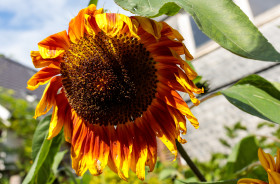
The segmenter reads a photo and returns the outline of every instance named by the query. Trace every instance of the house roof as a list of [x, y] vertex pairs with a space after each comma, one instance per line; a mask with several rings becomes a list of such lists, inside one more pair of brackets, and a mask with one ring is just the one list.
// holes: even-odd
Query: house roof
[[39, 88], [33, 91], [31, 91], [26, 88], [27, 84], [27, 82], [37, 71], [35, 70], [18, 63], [10, 59], [4, 57], [0, 57], [0, 86], [9, 89], [11, 89], [15, 91], [15, 97], [24, 98], [26, 98], [27, 95], [31, 95], [38, 99], [40, 98], [43, 92], [44, 88]]

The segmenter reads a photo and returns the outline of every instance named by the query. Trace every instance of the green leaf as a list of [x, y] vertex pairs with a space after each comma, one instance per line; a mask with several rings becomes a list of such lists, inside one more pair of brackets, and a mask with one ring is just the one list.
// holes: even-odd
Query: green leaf
[[36, 128], [35, 132], [33, 136], [32, 145], [32, 160], [34, 161], [38, 152], [40, 149], [45, 138], [47, 133], [48, 133], [49, 124], [51, 119], [51, 115], [47, 116], [39, 122], [38, 126]]
[[257, 75], [251, 75], [236, 83], [235, 85], [225, 90], [220, 92], [225, 96], [228, 101], [240, 109], [248, 113], [266, 120], [276, 123], [280, 123], [280, 92], [273, 84], [261, 77]]
[[122, 7], [122, 8], [135, 14], [136, 14], [147, 17], [156, 17], [165, 14], [171, 16], [172, 16], [178, 13], [181, 8], [175, 2], [168, 0], [140, 0], [142, 1], [136, 0], [114, 0], [116, 4], [117, 4]]
[[155, 17], [164, 14], [174, 14], [178, 12], [178, 8], [173, 9], [172, 7], [182, 7], [183, 9], [191, 14], [200, 29], [209, 37], [226, 49], [240, 56], [247, 58], [266, 61], [280, 61], [280, 55], [261, 33], [259, 31], [240, 8], [231, 0], [155, 0], [115, 0], [115, 2], [123, 8], [135, 14], [142, 15], [140, 16]]
[[61, 151], [56, 154], [54, 158], [54, 161], [52, 166], [52, 170], [54, 174], [57, 174], [58, 170], [57, 172], [57, 169], [60, 163], [64, 157], [64, 155], [69, 151], [65, 150], [63, 151]]
[[229, 176], [242, 169], [247, 166], [253, 162], [258, 160], [258, 146], [256, 141], [255, 136], [249, 136], [244, 138], [240, 141], [240, 142], [236, 144], [232, 150], [232, 153], [229, 155], [226, 167], [227, 169], [227, 173], [225, 173]]
[[230, 148], [231, 146], [225, 139], [219, 138], [220, 143], [226, 147]]
[[92, 4], [95, 4], [97, 7], [98, 0], [90, 0], [90, 1], [88, 5], [88, 6]]
[[[60, 134], [53, 138], [50, 149], [49, 150], [48, 154], [41, 167], [38, 172], [38, 174], [36, 174], [34, 179], [34, 183], [39, 184], [46, 184], [49, 179], [49, 177], [54, 173], [51, 173], [52, 171], [54, 160], [58, 151], [59, 151], [62, 140], [63, 134], [61, 130]], [[46, 141], [48, 141], [47, 139]]]
[[[52, 166], [54, 159], [54, 158], [60, 147], [62, 139], [63, 132], [62, 132], [54, 138], [51, 140], [47, 140], [46, 138], [48, 134], [49, 122], [51, 118], [51, 115], [50, 115], [46, 117], [39, 123], [34, 135], [34, 143], [32, 147], [34, 147], [35, 151], [34, 150], [34, 155], [36, 155], [34, 162], [23, 182], [23, 184], [27, 184], [34, 183], [43, 184], [48, 182], [48, 179], [50, 175]], [[37, 137], [40, 140], [36, 140]], [[40, 144], [41, 141], [41, 146]]]
[[177, 175], [178, 175], [178, 171], [174, 168], [168, 168], [163, 170], [162, 170], [159, 175], [158, 178], [159, 176], [159, 180], [163, 180], [167, 178], [171, 178]]
[[222, 181], [218, 181], [214, 182], [216, 181], [210, 182], [186, 182], [183, 180], [175, 180], [180, 182], [177, 183], [180, 184], [178, 183], [187, 184], [236, 184], [237, 182], [237, 180], [233, 179], [235, 180], [228, 180]]

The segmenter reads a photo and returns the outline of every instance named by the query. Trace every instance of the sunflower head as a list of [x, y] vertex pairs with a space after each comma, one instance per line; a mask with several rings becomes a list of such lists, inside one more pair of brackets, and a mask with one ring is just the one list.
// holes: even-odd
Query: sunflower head
[[34, 66], [42, 69], [29, 80], [27, 88], [33, 90], [44, 84], [47, 84], [43, 95], [35, 111], [35, 117], [45, 114], [53, 107], [53, 112], [50, 124], [48, 139], [54, 138], [64, 126], [65, 140], [71, 143], [72, 166], [78, 175], [82, 175], [87, 169], [94, 175], [100, 175], [106, 164], [123, 179], [127, 180], [129, 168], [136, 173], [139, 179], [144, 179], [145, 173], [145, 166], [149, 166], [151, 172], [154, 168], [157, 156], [157, 136], [176, 157], [177, 153], [175, 139], [182, 143], [187, 142], [180, 136], [186, 133], [186, 117], [194, 127], [198, 129], [198, 123], [185, 102], [178, 93], [178, 91], [188, 93], [192, 102], [196, 105], [200, 104], [193, 93], [202, 93], [203, 89], [197, 88], [192, 81], [197, 75], [186, 62], [182, 61], [181, 54], [190, 61], [192, 57], [182, 42], [183, 38], [178, 32], [165, 23], [138, 16], [130, 17], [121, 14], [109, 13], [103, 13], [102, 9], [97, 10], [93, 4], [86, 8], [81, 10], [70, 22], [68, 32], [63, 31], [50, 36], [38, 43], [39, 51], [32, 51], [31, 55]]

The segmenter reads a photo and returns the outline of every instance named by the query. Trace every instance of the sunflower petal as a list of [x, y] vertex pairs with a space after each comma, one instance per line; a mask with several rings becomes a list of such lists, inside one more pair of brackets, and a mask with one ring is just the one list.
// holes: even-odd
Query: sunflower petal
[[278, 147], [277, 151], [276, 160], [276, 170], [275, 171], [279, 173], [280, 173], [280, 150]]
[[199, 127], [199, 124], [195, 116], [193, 115], [188, 106], [186, 103], [177, 92], [171, 89], [163, 84], [159, 84], [159, 88], [163, 88], [162, 89], [158, 89], [158, 93], [159, 99], [160, 99], [166, 103], [168, 105], [174, 108], [179, 110], [183, 115], [185, 115], [194, 127], [197, 128]]
[[177, 156], [177, 149], [175, 141], [175, 137], [171, 131], [172, 131], [172, 126], [170, 132], [169, 132], [164, 125], [162, 125], [160, 124], [164, 121], [168, 121], [169, 124], [171, 122], [165, 119], [163, 121], [162, 116], [163, 112], [160, 112], [157, 108], [153, 107], [152, 106], [148, 112], [144, 115], [147, 116], [142, 118], [145, 118], [147, 122], [148, 121], [152, 122], [150, 124], [157, 137], [159, 137], [169, 150], [176, 158]]
[[180, 33], [178, 31], [174, 29], [166, 23], [164, 22], [162, 22], [163, 27], [161, 33], [162, 35], [167, 37], [171, 39], [176, 39], [180, 41], [183, 41], [184, 39]]
[[52, 117], [50, 122], [49, 133], [47, 139], [49, 140], [56, 136], [60, 131], [63, 125], [63, 123], [58, 121], [58, 116], [57, 111], [58, 113], [58, 107], [56, 106], [54, 106], [54, 111], [53, 109]]
[[273, 172], [268, 172], [268, 176], [269, 184], [279, 184], [280, 182], [280, 173], [279, 173], [272, 171]]
[[50, 64], [50, 65], [42, 69], [32, 76], [27, 83], [27, 89], [32, 90], [38, 89], [39, 85], [43, 85], [47, 83], [52, 77], [60, 73], [60, 68], [57, 66], [53, 64]]
[[176, 130], [178, 135], [177, 140], [181, 143], [186, 143], [186, 140], [181, 138], [180, 134], [182, 133], [183, 135], [186, 134], [186, 130], [187, 130], [186, 126], [186, 122], [185, 118], [178, 110], [171, 107], [168, 107], [168, 112], [169, 110], [170, 115], [175, 123], [176, 127]]
[[145, 167], [148, 155], [148, 147], [145, 139], [142, 133], [137, 128], [137, 126], [133, 125], [130, 128], [131, 132], [134, 132], [133, 147], [133, 152], [132, 154], [134, 158], [133, 160], [134, 162], [132, 166], [133, 166], [133, 169], [137, 176], [140, 180], [144, 180], [145, 178]]
[[258, 154], [259, 159], [261, 163], [261, 164], [265, 170], [269, 170], [274, 171], [276, 170], [276, 167], [274, 159], [270, 154], [266, 153], [260, 148], [259, 147]]
[[87, 143], [89, 148], [87, 152], [86, 151], [84, 152], [86, 159], [88, 163], [87, 163], [90, 173], [94, 175], [98, 175], [102, 173], [106, 165], [107, 165], [109, 152], [109, 144], [106, 138], [105, 132], [104, 132], [103, 128], [98, 125], [94, 125], [89, 133], [91, 137], [90, 141]]
[[73, 145], [71, 148], [71, 152], [72, 168], [77, 172], [75, 173], [79, 176], [82, 176], [86, 171], [88, 169], [87, 166], [87, 160], [82, 156], [84, 155], [80, 153], [76, 154], [74, 150], [74, 149]]
[[64, 31], [54, 34], [46, 38], [42, 41], [38, 43], [39, 51], [43, 59], [49, 59], [58, 57], [61, 54], [70, 47], [70, 42], [66, 31], [64, 29]]
[[257, 179], [245, 178], [238, 180], [238, 183], [236, 184], [269, 184], [265, 182]]
[[96, 22], [99, 28], [106, 33], [107, 33], [107, 35], [115, 36], [116, 35], [124, 32], [123, 29], [125, 26], [126, 24], [128, 27], [130, 32], [128, 32], [128, 35], [131, 35], [137, 38], [139, 38], [139, 37], [136, 32], [136, 25], [134, 25], [132, 21], [126, 16], [121, 14], [111, 13], [103, 13], [105, 14], [100, 14], [96, 15]]
[[131, 126], [126, 124], [127, 125], [118, 125], [117, 129], [116, 129], [118, 136], [120, 140], [122, 150], [121, 165], [121, 169], [125, 178], [128, 178], [128, 173], [130, 166], [131, 157], [133, 145], [133, 141], [131, 138], [131, 131], [129, 135], [129, 131], [127, 126]]
[[[56, 96], [56, 105], [54, 108], [53, 116], [55, 113], [54, 121], [51, 121], [48, 139], [50, 139], [56, 136], [60, 131], [63, 125], [64, 125], [65, 129], [69, 128], [66, 126], [70, 123], [71, 119], [71, 110], [68, 102], [65, 96], [65, 93], [61, 93]], [[63, 131], [67, 133], [65, 135], [66, 141], [68, 141], [69, 143], [70, 136], [66, 130]]]
[[38, 118], [37, 117], [47, 113], [51, 108], [52, 106], [56, 104], [55, 100], [56, 94], [57, 96], [57, 92], [62, 86], [61, 77], [57, 76], [55, 78], [54, 76], [46, 87], [45, 89], [42, 97], [36, 108], [35, 113], [35, 114], [34, 118]]
[[35, 67], [36, 68], [43, 68], [41, 67], [49, 66], [51, 64], [57, 65], [58, 66], [61, 61], [61, 58], [45, 59], [43, 59], [39, 51], [31, 51], [31, 56], [33, 64]]
[[203, 88], [201, 89], [197, 88], [192, 81], [189, 80], [185, 73], [184, 73], [179, 69], [178, 71], [179, 75], [174, 74], [176, 78], [176, 79], [184, 88], [189, 95], [191, 100], [195, 105], [199, 105], [200, 101], [197, 99], [193, 93], [194, 92], [198, 94], [202, 93], [204, 92]]
[[107, 135], [109, 135], [110, 145], [110, 155], [109, 155], [111, 163], [111, 166], [115, 168], [119, 177], [125, 180], [127, 180], [127, 179], [123, 173], [121, 169], [121, 164], [122, 152], [121, 143], [118, 136], [117, 132], [114, 127], [113, 125], [109, 125], [106, 130], [107, 130]]
[[161, 32], [163, 25], [162, 27], [162, 23], [157, 22], [153, 20], [143, 17], [137, 16], [132, 17], [134, 18], [139, 22], [140, 26], [141, 27], [147, 32], [153, 35], [156, 39], [160, 39], [161, 37]]

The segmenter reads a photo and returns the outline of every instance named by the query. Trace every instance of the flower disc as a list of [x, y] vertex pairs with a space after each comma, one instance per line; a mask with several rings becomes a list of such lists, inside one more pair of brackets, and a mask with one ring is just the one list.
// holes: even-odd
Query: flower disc
[[96, 36], [86, 36], [77, 43], [72, 44], [70, 48], [64, 55], [64, 61], [61, 65], [62, 82], [68, 99], [71, 106], [82, 118], [92, 124], [106, 125], [111, 124], [116, 125], [135, 120], [136, 118], [141, 116], [151, 103], [156, 91], [156, 74], [155, 63], [151, 57], [149, 52], [140, 44], [136, 38], [123, 35], [118, 35], [112, 38], [108, 36], [103, 32], [99, 32]]

